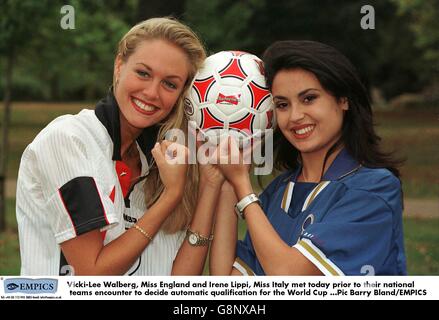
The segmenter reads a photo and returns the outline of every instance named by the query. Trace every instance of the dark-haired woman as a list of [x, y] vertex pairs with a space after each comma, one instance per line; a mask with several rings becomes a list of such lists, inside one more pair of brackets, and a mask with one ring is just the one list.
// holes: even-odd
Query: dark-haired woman
[[[247, 166], [242, 164], [220, 164], [220, 168], [228, 182], [223, 187], [215, 225], [215, 239], [211, 249], [210, 266], [212, 274], [254, 275], [406, 275], [402, 220], [402, 195], [397, 162], [379, 148], [380, 139], [374, 132], [371, 108], [367, 93], [354, 68], [344, 56], [332, 47], [312, 41], [283, 41], [272, 44], [266, 51], [264, 57], [267, 81], [274, 100], [278, 126], [275, 136], [275, 166], [283, 171], [262, 193], [259, 198], [255, 195], [251, 185]], [[237, 242], [237, 216], [244, 218], [248, 229], [245, 239]], [[230, 139], [228, 148], [236, 148], [236, 143]]]

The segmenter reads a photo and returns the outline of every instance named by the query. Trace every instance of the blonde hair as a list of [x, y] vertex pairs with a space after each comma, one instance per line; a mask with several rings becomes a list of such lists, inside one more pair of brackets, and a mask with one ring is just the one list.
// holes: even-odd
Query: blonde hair
[[[199, 38], [190, 28], [171, 17], [162, 17], [149, 19], [139, 23], [126, 33], [119, 43], [117, 55], [121, 57], [122, 61], [126, 62], [136, 49], [143, 41], [159, 39], [167, 41], [182, 49], [187, 56], [190, 67], [188, 77], [183, 90], [174, 107], [170, 114], [161, 122], [159, 132], [157, 137], [157, 141], [163, 141], [167, 132], [172, 129], [179, 129], [185, 132], [187, 142], [187, 130], [188, 124], [184, 113], [183, 102], [184, 97], [194, 76], [206, 57], [206, 53], [203, 45]], [[187, 182], [181, 203], [167, 219], [164, 223], [162, 227], [165, 232], [172, 233], [182, 230], [188, 227], [192, 217], [197, 199], [195, 190], [197, 190], [198, 182], [198, 167], [195, 165], [190, 165], [188, 171]], [[157, 201], [164, 189], [164, 186], [160, 178], [158, 169], [154, 163], [145, 182], [146, 206], [149, 208]], [[113, 88], [115, 84], [115, 79], [113, 79]]]

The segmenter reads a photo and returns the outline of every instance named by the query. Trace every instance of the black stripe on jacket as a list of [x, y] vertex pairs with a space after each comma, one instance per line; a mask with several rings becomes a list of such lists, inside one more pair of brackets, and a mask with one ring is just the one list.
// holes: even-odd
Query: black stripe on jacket
[[91, 177], [76, 177], [65, 184], [59, 189], [59, 193], [72, 222], [77, 236], [83, 234], [92, 230], [101, 228], [109, 224], [108, 222], [103, 204], [94, 179]]

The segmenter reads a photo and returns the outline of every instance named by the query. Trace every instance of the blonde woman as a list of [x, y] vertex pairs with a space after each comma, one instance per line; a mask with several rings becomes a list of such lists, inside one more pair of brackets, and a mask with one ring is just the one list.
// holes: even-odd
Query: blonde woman
[[[20, 166], [17, 189], [17, 214], [23, 275], [53, 275], [64, 274], [87, 275], [146, 275], [201, 274], [206, 257], [217, 190], [222, 185], [223, 177], [208, 166], [202, 167], [199, 184], [194, 168], [189, 169], [185, 161], [169, 162], [174, 157], [186, 157], [187, 147], [179, 146], [176, 155], [167, 153], [170, 142], [163, 140], [167, 130], [174, 128], [185, 129], [187, 125], [183, 116], [182, 97], [196, 72], [205, 58], [204, 48], [197, 36], [186, 26], [171, 18], [153, 18], [140, 23], [132, 28], [120, 41], [114, 67], [113, 86], [106, 98], [100, 101], [93, 110], [83, 110], [76, 115], [61, 116], [49, 124], [24, 151]], [[202, 200], [195, 206], [197, 185], [203, 192], [198, 196]], [[188, 234], [198, 241], [184, 241], [189, 226]]]

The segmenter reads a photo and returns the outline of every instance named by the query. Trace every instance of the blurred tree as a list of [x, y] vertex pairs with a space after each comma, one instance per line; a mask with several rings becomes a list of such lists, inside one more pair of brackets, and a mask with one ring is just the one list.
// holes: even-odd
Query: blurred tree
[[[106, 92], [111, 84], [114, 57], [118, 41], [128, 29], [128, 25], [118, 17], [122, 14], [117, 12], [121, 5], [118, 1], [105, 1], [101, 0], [90, 2], [83, 0], [73, 0], [69, 3], [75, 10], [75, 29], [62, 30], [60, 23], [63, 14], [59, 12], [65, 1], [52, 1], [44, 0], [36, 2], [31, 0], [16, 1], [12, 0], [0, 0], [0, 55], [5, 76], [3, 81], [4, 107], [2, 126], [2, 137], [0, 152], [0, 231], [5, 227], [4, 217], [5, 209], [5, 189], [8, 147], [8, 132], [11, 110], [12, 84], [18, 82], [22, 87], [31, 89], [26, 91], [27, 97], [33, 92], [46, 99], [70, 99], [75, 96], [75, 100], [92, 99]], [[137, 6], [137, 1], [129, 1], [123, 4], [126, 12], [134, 12], [127, 5]]]
[[[245, 1], [219, 0], [204, 1], [200, 0], [187, 0], [185, 18], [200, 34], [212, 51], [227, 49], [237, 49], [246, 50], [261, 56], [264, 51], [273, 41], [291, 39], [304, 39], [324, 42], [335, 47], [345, 54], [359, 70], [368, 86], [380, 87], [387, 99], [406, 91], [416, 91], [425, 84], [421, 72], [427, 66], [424, 60], [419, 58], [423, 51], [412, 44], [417, 40], [407, 22], [407, 14], [397, 15], [397, 7], [392, 1], [364, 0], [340, 0], [336, 2], [327, 0], [249, 0]], [[362, 16], [361, 9], [365, 4], [374, 6], [376, 28], [371, 30], [362, 30], [360, 23]], [[418, 0], [432, 2], [435, 0]]]
[[257, 9], [264, 5], [264, 0], [212, 0], [208, 1], [198, 0], [187, 0], [184, 18], [196, 31], [204, 41], [207, 47], [212, 53], [222, 50], [230, 50], [234, 49], [239, 50], [250, 51], [257, 40], [257, 36], [252, 30], [251, 20]]
[[387, 8], [387, 13], [380, 17], [382, 27], [377, 30], [378, 35], [377, 42], [372, 44], [370, 57], [364, 65], [365, 69], [369, 76], [371, 82], [375, 87], [379, 87], [383, 92], [385, 97], [389, 99], [407, 92], [416, 92], [426, 85], [427, 80], [423, 75], [427, 67], [426, 61], [422, 57], [423, 53], [421, 48], [415, 47], [416, 35], [410, 30], [406, 15], [397, 15], [397, 7], [391, 2], [381, 3], [381, 7]]
[[[277, 40], [288, 39], [307, 39], [320, 41], [333, 45], [349, 57], [371, 85], [382, 89], [387, 98], [409, 91], [419, 91], [431, 77], [432, 63], [437, 64], [437, 22], [438, 10], [434, 5], [435, 0], [340, 0], [336, 2], [327, 0], [212, 0], [208, 1], [196, 0], [145, 1], [139, 0], [97, 0], [93, 1], [75, 0], [68, 1], [76, 10], [76, 30], [63, 30], [59, 27], [61, 0], [52, 0], [47, 8], [45, 17], [38, 25], [40, 36], [29, 38], [27, 44], [20, 50], [21, 54], [17, 57], [14, 75], [14, 92], [22, 99], [94, 99], [104, 94], [110, 81], [115, 48], [120, 37], [132, 24], [153, 16], [173, 15], [185, 21], [197, 31], [212, 52], [228, 49], [241, 49], [260, 55], [268, 45]], [[372, 5], [375, 9], [376, 30], [363, 30], [360, 25], [362, 5]], [[4, 89], [4, 79], [0, 84], [0, 95]], [[6, 68], [6, 62], [1, 62], [0, 67]]]
[[148, 1], [142, 0], [138, 0], [137, 11], [137, 22], [143, 21], [143, 20], [154, 17], [167, 16], [172, 16], [181, 19], [184, 12], [186, 0], [169, 0], [165, 1], [159, 0], [152, 0]]
[[[78, 1], [77, 27], [72, 37], [72, 45], [75, 50], [77, 57], [72, 56], [72, 64], [79, 59], [81, 63], [81, 68], [71, 75], [72, 80], [81, 81], [76, 83], [84, 90], [84, 99], [91, 100], [106, 93], [111, 82], [115, 55], [118, 42], [129, 29], [129, 25], [123, 21], [117, 11], [112, 11], [117, 8], [109, 7], [106, 1], [96, 1], [92, 3], [94, 7], [90, 7], [89, 1]], [[68, 81], [64, 78], [63, 84], [70, 85], [70, 81]]]
[[399, 15], [409, 17], [409, 26], [416, 36], [415, 41], [416, 46], [423, 50], [423, 58], [428, 61], [429, 69], [425, 75], [428, 77], [433, 76], [437, 82], [438, 81], [439, 73], [439, 6], [437, 0], [391, 0], [398, 5], [398, 11]]
[[6, 171], [8, 155], [8, 134], [11, 110], [12, 90], [12, 82], [15, 64], [23, 46], [38, 32], [38, 28], [35, 27], [44, 16], [48, 0], [42, 0], [37, 2], [29, 0], [16, 1], [12, 0], [1, 0], [0, 5], [0, 57], [5, 60], [4, 64], [4, 107], [2, 123], [2, 138], [0, 148], [0, 231], [4, 230], [6, 226], [5, 219], [6, 210], [5, 199]]
[[[249, 32], [256, 33], [251, 37], [256, 39], [253, 50], [259, 54], [271, 43], [277, 40], [294, 39], [303, 39], [319, 41], [334, 46], [348, 57], [358, 69], [367, 84], [381, 88], [388, 98], [408, 90], [414, 91], [423, 85], [419, 73], [422, 62], [413, 58], [420, 55], [420, 50], [413, 46], [414, 38], [413, 34], [408, 27], [404, 15], [396, 16], [396, 6], [389, 1], [361, 0], [322, 1], [314, 0], [297, 0], [293, 1], [285, 0], [272, 1], [266, 0], [263, 7], [253, 15]], [[371, 30], [362, 30], [360, 23], [362, 16], [361, 9], [365, 4], [374, 6], [376, 28]]]
[[[83, 0], [73, 0], [69, 2], [75, 10], [75, 29], [69, 29], [63, 30], [60, 26], [60, 20], [62, 16], [60, 12], [61, 4], [52, 5], [48, 7], [46, 17], [39, 27], [40, 31], [40, 37], [34, 37], [24, 49], [25, 53], [19, 63], [19, 68], [16, 79], [21, 89], [19, 94], [28, 95], [20, 98], [29, 98], [29, 95], [37, 95], [46, 100], [93, 100], [105, 94], [111, 84], [113, 64], [118, 42], [130, 26], [121, 19], [135, 19], [128, 12], [133, 12], [137, 2], [133, 1], [123, 2], [125, 14], [116, 12], [120, 9], [120, 4], [116, 1], [99, 1], [90, 2]], [[38, 57], [39, 63], [36, 64], [34, 59], [28, 57]]]

